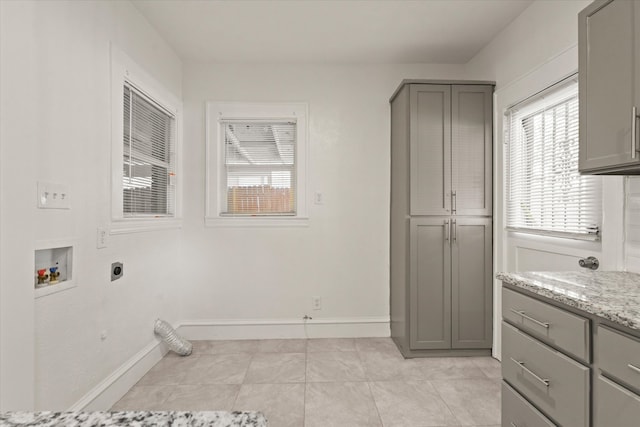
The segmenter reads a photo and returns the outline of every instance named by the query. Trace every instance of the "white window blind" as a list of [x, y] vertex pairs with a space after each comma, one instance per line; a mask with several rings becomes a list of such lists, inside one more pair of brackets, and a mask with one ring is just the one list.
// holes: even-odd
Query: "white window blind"
[[157, 216], [168, 217], [175, 216], [175, 188], [173, 184], [173, 177], [175, 173], [175, 116], [167, 111], [128, 83], [124, 84], [124, 92], [123, 202], [123, 217], [153, 217]]
[[578, 171], [579, 143], [578, 135], [579, 131], [578, 91], [577, 76], [573, 76], [507, 110], [508, 137], [507, 164], [507, 228], [511, 230], [593, 240], [599, 239], [602, 212], [601, 177], [581, 176]]
[[246, 120], [220, 120], [220, 127], [223, 133], [222, 138], [224, 142], [224, 162], [226, 181], [223, 190], [225, 203], [223, 203], [223, 215], [251, 216], [270, 215], [296, 215], [296, 123], [292, 121]]

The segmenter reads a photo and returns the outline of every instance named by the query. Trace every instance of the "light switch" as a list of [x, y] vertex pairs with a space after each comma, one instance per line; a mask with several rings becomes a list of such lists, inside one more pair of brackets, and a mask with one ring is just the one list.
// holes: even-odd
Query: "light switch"
[[37, 190], [37, 204], [38, 208], [47, 209], [71, 209], [69, 189], [67, 185], [63, 184], [40, 181], [38, 181]]

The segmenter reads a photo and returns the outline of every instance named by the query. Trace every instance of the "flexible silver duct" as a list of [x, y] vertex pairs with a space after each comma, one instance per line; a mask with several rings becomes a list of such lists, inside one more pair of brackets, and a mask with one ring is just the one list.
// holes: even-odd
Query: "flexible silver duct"
[[171, 325], [165, 321], [160, 319], [157, 319], [154, 326], [154, 332], [161, 337], [171, 350], [182, 356], [187, 356], [191, 354], [192, 350], [192, 344], [187, 340], [178, 335]]

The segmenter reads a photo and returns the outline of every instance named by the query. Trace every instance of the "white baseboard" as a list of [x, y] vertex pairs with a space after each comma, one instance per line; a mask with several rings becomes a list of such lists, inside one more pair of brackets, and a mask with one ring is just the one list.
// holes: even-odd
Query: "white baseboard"
[[189, 340], [244, 339], [308, 338], [390, 337], [389, 316], [385, 317], [347, 318], [320, 318], [304, 321], [300, 319], [229, 319], [189, 320], [181, 322], [177, 330], [180, 335]]
[[167, 347], [160, 341], [154, 340], [133, 356], [91, 390], [70, 408], [69, 411], [104, 411], [108, 410], [117, 402], [157, 363], [161, 360], [168, 351]]
[[[321, 318], [304, 321], [300, 319], [228, 319], [194, 320], [179, 322], [175, 328], [180, 335], [189, 340], [244, 339], [307, 338], [386, 337], [390, 337], [389, 317], [364, 317], [362, 318]], [[167, 346], [155, 339], [127, 361], [97, 385], [71, 407], [68, 411], [107, 411], [119, 400], [157, 363], [161, 360], [168, 351]]]

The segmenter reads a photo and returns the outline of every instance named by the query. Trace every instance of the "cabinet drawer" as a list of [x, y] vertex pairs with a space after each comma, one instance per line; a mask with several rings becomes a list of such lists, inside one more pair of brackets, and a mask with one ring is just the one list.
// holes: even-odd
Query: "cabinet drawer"
[[555, 425], [536, 409], [517, 392], [503, 381], [502, 386], [502, 426], [505, 427], [555, 427]]
[[551, 344], [584, 361], [590, 362], [590, 333], [589, 320], [527, 296], [513, 291], [509, 289], [503, 288], [502, 293], [502, 315], [504, 319], [544, 342]]
[[597, 328], [596, 347], [596, 361], [601, 370], [607, 374], [617, 378], [640, 391], [640, 340], [623, 334], [605, 327], [600, 326]]
[[594, 427], [627, 427], [637, 425], [640, 419], [640, 397], [603, 377], [598, 377], [595, 387], [596, 387], [594, 410]]
[[590, 372], [588, 368], [555, 350], [530, 337], [509, 324], [502, 322], [503, 359], [502, 364], [503, 378], [522, 395], [530, 401], [553, 420], [564, 427], [589, 427]]

